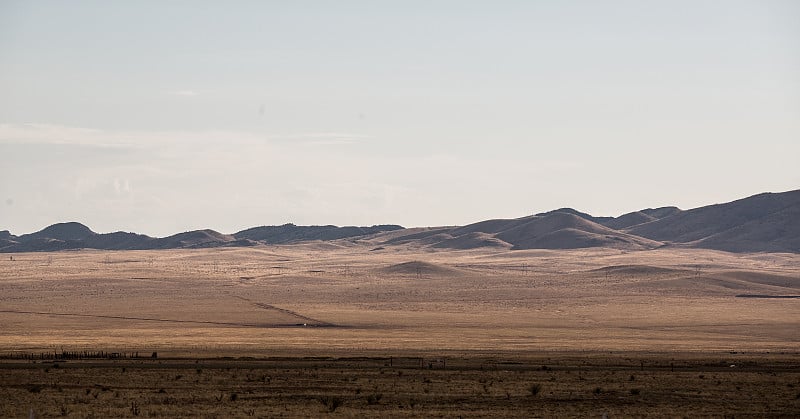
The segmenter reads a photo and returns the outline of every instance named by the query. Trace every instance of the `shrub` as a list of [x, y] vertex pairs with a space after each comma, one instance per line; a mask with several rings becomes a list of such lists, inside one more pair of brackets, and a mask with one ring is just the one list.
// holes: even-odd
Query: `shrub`
[[635, 396], [640, 394], [640, 389], [636, 388], [632, 388], [631, 390], [630, 388], [630, 394]]
[[531, 384], [528, 389], [531, 395], [531, 396], [535, 396], [539, 394], [541, 390], [541, 384], [537, 383], [533, 383], [535, 384]]
[[328, 410], [330, 412], [334, 412], [338, 407], [342, 405], [343, 401], [340, 397], [336, 396], [319, 396], [318, 401], [324, 405]]

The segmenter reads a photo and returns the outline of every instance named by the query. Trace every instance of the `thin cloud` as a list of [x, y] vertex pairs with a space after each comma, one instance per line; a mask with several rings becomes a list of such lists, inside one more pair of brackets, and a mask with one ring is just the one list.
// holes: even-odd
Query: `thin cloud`
[[223, 143], [228, 144], [258, 144], [263, 142], [260, 136], [244, 132], [230, 131], [205, 131], [201, 132], [183, 131], [124, 131], [106, 130], [51, 124], [30, 124], [0, 124], [0, 144], [38, 144], [79, 145], [105, 147], [162, 148], [166, 146], [183, 144], [194, 145], [203, 145]]
[[103, 138], [102, 131], [94, 129], [50, 124], [27, 123], [25, 124], [0, 124], [0, 143], [5, 144], [27, 144], [31, 143], [44, 144], [61, 144], [94, 145], [99, 144], [108, 145], [110, 141], [100, 141]]
[[281, 141], [290, 142], [303, 145], [320, 146], [340, 146], [356, 144], [372, 138], [371, 136], [359, 134], [334, 132], [314, 132], [312, 133], [303, 133], [284, 135], [275, 135], [267, 136], [268, 139], [275, 141]]
[[170, 95], [175, 96], [192, 97], [197, 96], [200, 94], [196, 91], [192, 90], [179, 90], [175, 91], [171, 91], [167, 93]]
[[357, 140], [350, 138], [342, 138], [338, 139], [315, 140], [304, 143], [308, 145], [321, 146], [332, 146], [345, 145], [349, 145], [357, 143]]

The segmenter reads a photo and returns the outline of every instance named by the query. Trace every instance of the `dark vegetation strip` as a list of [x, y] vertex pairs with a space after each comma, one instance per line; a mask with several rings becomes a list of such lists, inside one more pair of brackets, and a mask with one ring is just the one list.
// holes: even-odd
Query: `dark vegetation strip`
[[774, 372], [779, 371], [800, 373], [800, 366], [797, 362], [797, 354], [786, 356], [765, 354], [761, 356], [739, 358], [733, 357], [684, 359], [674, 354], [664, 354], [664, 358], [636, 358], [592, 360], [577, 358], [537, 358], [508, 361], [482, 357], [412, 356], [386, 357], [266, 357], [262, 358], [244, 357], [223, 357], [207, 358], [185, 357], [158, 357], [142, 356], [71, 359], [67, 362], [47, 358], [37, 364], [39, 354], [16, 353], [0, 354], [0, 369], [83, 368], [117, 368], [122, 367], [152, 369], [227, 369], [232, 368], [255, 369], [358, 369], [379, 371], [386, 370], [511, 371], [540, 371], [545, 372], [568, 371], [586, 372], [591, 371], [616, 371], [630, 373], [649, 371], [691, 372], [698, 371], [736, 373], [745, 371], [752, 372]]

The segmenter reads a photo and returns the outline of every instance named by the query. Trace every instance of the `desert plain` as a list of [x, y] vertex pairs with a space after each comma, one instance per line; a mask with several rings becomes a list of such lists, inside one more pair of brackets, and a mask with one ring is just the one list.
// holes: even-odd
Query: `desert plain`
[[[399, 417], [706, 416], [795, 417], [800, 415], [800, 255], [788, 253], [737, 253], [676, 247], [637, 251], [602, 248], [567, 250], [510, 250], [504, 249], [442, 250], [404, 246], [378, 246], [363, 240], [233, 248], [121, 251], [84, 250], [7, 254], [0, 262], [0, 395], [0, 417], [116, 417], [120, 416], [255, 417], [384, 416]], [[115, 356], [59, 359], [59, 354], [98, 352]]]

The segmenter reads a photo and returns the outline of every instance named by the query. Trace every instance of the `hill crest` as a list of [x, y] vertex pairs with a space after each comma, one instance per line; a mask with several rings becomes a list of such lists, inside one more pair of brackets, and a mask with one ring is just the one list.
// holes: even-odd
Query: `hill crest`
[[606, 247], [624, 250], [640, 250], [668, 246], [694, 247], [736, 252], [800, 252], [800, 189], [781, 193], [764, 193], [726, 203], [711, 205], [683, 211], [675, 207], [648, 208], [614, 217], [596, 217], [571, 208], [564, 208], [513, 219], [495, 219], [481, 221], [463, 226], [414, 228], [408, 229], [398, 225], [377, 225], [366, 227], [325, 225], [321, 226], [300, 226], [292, 224], [254, 227], [231, 234], [225, 234], [209, 229], [185, 232], [162, 238], [156, 238], [130, 232], [97, 233], [79, 222], [57, 223], [33, 233], [16, 236], [7, 230], [0, 231], [0, 252], [52, 251], [85, 248], [114, 250], [190, 248], [237, 246], [280, 245], [315, 241], [332, 242], [346, 240], [351, 244], [363, 243], [372, 246], [408, 246], [420, 248], [466, 250], [481, 248], [508, 249], [569, 249], [593, 247]]

